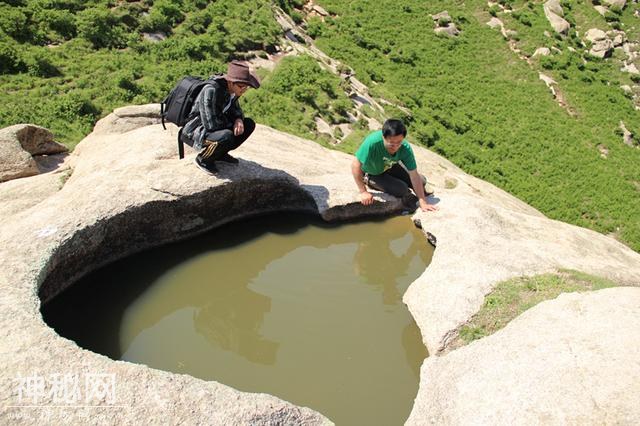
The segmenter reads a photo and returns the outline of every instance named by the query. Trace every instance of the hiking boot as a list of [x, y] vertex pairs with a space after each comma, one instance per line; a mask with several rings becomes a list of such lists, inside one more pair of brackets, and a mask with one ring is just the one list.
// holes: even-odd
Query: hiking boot
[[239, 160], [228, 153], [226, 153], [221, 156], [221, 157], [216, 160], [218, 161], [222, 161], [228, 163], [234, 164], [238, 164], [239, 162]]
[[215, 175], [218, 171], [216, 167], [213, 163], [208, 164], [200, 158], [200, 155], [196, 156], [196, 157], [194, 161], [197, 167], [204, 171], [206, 173], [210, 175]]

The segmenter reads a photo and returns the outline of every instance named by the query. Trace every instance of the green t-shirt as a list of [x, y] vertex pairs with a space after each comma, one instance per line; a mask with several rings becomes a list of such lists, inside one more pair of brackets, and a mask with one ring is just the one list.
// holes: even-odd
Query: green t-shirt
[[398, 151], [392, 155], [385, 148], [381, 129], [368, 135], [358, 149], [355, 155], [362, 165], [362, 170], [371, 175], [377, 175], [381, 174], [390, 168], [395, 164], [401, 161], [408, 170], [414, 170], [417, 168], [413, 152], [408, 142], [404, 139]]

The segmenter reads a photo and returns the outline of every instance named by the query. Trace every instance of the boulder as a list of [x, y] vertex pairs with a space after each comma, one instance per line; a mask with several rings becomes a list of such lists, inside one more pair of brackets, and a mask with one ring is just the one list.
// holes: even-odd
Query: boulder
[[144, 32], [142, 35], [144, 40], [153, 43], [157, 43], [162, 41], [166, 39], [167, 35], [163, 32], [159, 32], [149, 33]]
[[564, 14], [561, 6], [559, 0], [549, 0], [544, 3], [543, 9], [548, 20], [555, 32], [561, 34], [567, 34], [570, 27], [570, 24], [563, 18]]
[[[129, 106], [115, 109], [112, 113], [97, 122], [93, 132], [96, 134], [112, 134], [125, 133], [138, 128], [160, 123], [161, 121], [160, 104], [148, 104], [139, 106]], [[171, 124], [167, 123], [167, 126], [174, 126]]]
[[627, 54], [627, 60], [629, 61], [633, 61], [638, 58], [639, 55], [637, 49], [637, 43], [630, 43], [626, 42], [622, 44], [622, 49], [626, 56]]
[[443, 34], [449, 36], [457, 36], [460, 32], [456, 26], [448, 12], [449, 11], [444, 11], [439, 13], [431, 16], [434, 21], [436, 25], [434, 32], [437, 34]]
[[444, 11], [434, 15], [431, 15], [432, 19], [437, 23], [443, 22], [449, 24], [452, 20], [452, 19], [447, 10]]
[[597, 41], [603, 40], [607, 39], [607, 34], [603, 31], [599, 29], [595, 28], [590, 28], [585, 34], [585, 39], [593, 43]]
[[0, 182], [23, 177], [32, 176], [39, 173], [39, 168], [33, 156], [59, 154], [67, 151], [66, 147], [58, 143], [53, 140], [53, 134], [48, 130], [42, 127], [30, 124], [20, 124], [0, 129]]
[[527, 311], [495, 334], [439, 357], [428, 357], [422, 366], [420, 388], [407, 425], [436, 424], [440, 425], [561, 424], [640, 424], [640, 345], [631, 342], [640, 342], [640, 288], [613, 288], [590, 293], [561, 294], [557, 299], [544, 302]]
[[636, 66], [633, 62], [628, 62], [630, 63], [625, 63], [623, 68], [621, 68], [622, 73], [623, 72], [627, 72], [631, 74], [637, 75], [640, 74], [640, 72]]
[[488, 26], [493, 29], [497, 28], [501, 28], [503, 27], [503, 23], [500, 19], [496, 17], [492, 17], [487, 23]]
[[600, 15], [605, 16], [605, 15], [608, 10], [608, 9], [600, 5], [595, 5], [594, 8]]
[[323, 17], [329, 16], [329, 14], [325, 9], [318, 5], [314, 5], [313, 7], [313, 11], [317, 13], [319, 15]]
[[433, 30], [437, 34], [444, 34], [448, 36], [457, 36], [460, 32], [456, 26], [452, 23], [450, 23], [450, 24], [444, 27], [438, 27]]
[[634, 147], [635, 145], [634, 136], [626, 127], [623, 121], [620, 121], [619, 126], [620, 130], [622, 131], [623, 141], [624, 144], [630, 147]]
[[614, 47], [619, 47], [623, 45], [625, 41], [625, 36], [622, 34], [616, 34], [613, 39], [613, 43]]
[[600, 40], [594, 42], [590, 50], [589, 49], [589, 54], [599, 58], [605, 58], [610, 57], [613, 51], [614, 46], [612, 41], [608, 39]]
[[532, 57], [543, 56], [549, 56], [551, 53], [550, 49], [546, 47], [540, 47], [533, 53]]
[[606, 4], [610, 6], [616, 6], [622, 9], [626, 6], [626, 0], [602, 0], [604, 4]]
[[3, 138], [0, 134], [0, 182], [8, 181], [13, 179], [35, 175], [39, 173], [37, 165], [30, 154], [24, 150], [18, 141], [7, 138]]

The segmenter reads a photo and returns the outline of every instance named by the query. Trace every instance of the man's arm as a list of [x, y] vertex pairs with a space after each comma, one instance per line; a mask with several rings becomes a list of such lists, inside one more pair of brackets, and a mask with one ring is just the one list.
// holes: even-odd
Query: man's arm
[[234, 117], [234, 124], [233, 131], [235, 136], [238, 136], [244, 133], [244, 123], [243, 121], [244, 115], [239, 103], [238, 99], [235, 99], [232, 107], [231, 116]]
[[360, 202], [364, 205], [371, 205], [373, 202], [373, 195], [368, 191], [364, 182], [364, 178], [361, 166], [361, 162], [354, 156], [351, 166], [351, 169], [354, 180], [358, 188], [360, 198]]
[[415, 169], [408, 171], [411, 181], [414, 192], [418, 198], [420, 207], [424, 211], [433, 211], [438, 210], [438, 207], [432, 204], [427, 201], [426, 196], [424, 192], [424, 188], [422, 184], [422, 179], [417, 170]]

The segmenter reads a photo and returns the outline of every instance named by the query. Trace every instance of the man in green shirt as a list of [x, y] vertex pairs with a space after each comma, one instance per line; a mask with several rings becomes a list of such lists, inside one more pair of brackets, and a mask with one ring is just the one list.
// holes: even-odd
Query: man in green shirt
[[371, 133], [365, 139], [357, 151], [351, 166], [353, 176], [360, 193], [360, 200], [363, 205], [372, 205], [374, 196], [367, 190], [367, 187], [387, 193], [407, 201], [410, 196], [410, 187], [418, 198], [420, 208], [424, 211], [434, 211], [438, 208], [426, 200], [428, 195], [425, 190], [426, 178], [418, 173], [414, 154], [409, 144], [405, 139], [407, 131], [401, 120], [389, 119], [384, 124], [382, 130]]

